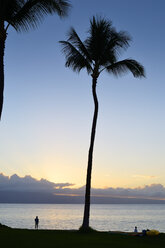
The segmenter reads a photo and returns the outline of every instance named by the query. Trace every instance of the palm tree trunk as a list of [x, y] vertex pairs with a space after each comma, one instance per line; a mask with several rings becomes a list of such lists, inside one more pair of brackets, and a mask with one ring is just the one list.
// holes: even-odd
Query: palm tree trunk
[[3, 100], [4, 84], [4, 54], [5, 44], [6, 36], [6, 32], [4, 28], [4, 22], [0, 21], [0, 119], [1, 121], [1, 117], [3, 105]]
[[95, 136], [97, 120], [98, 112], [98, 101], [96, 91], [97, 78], [93, 78], [92, 87], [92, 91], [94, 103], [94, 113], [92, 127], [91, 133], [90, 146], [88, 156], [87, 176], [86, 179], [86, 186], [85, 199], [84, 214], [82, 228], [84, 229], [88, 229], [89, 227], [90, 208], [90, 200], [91, 182], [92, 165], [93, 157], [93, 152]]

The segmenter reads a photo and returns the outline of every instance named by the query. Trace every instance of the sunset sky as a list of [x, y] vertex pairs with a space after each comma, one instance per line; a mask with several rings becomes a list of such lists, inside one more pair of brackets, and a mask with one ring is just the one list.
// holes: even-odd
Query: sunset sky
[[144, 65], [146, 72], [146, 79], [134, 79], [131, 73], [118, 78], [105, 73], [99, 78], [97, 89], [99, 101], [99, 113], [94, 152], [92, 179], [92, 185], [97, 188], [112, 187], [135, 187], [159, 183], [165, 186], [165, 78], [164, 74], [165, 68], [165, 14], [165, 0], [71, 0], [72, 7], [68, 17], [62, 20], [57, 16], [46, 17], [44, 21], [37, 30], [32, 30], [27, 33], [17, 34], [11, 27], [8, 32], [5, 54], [5, 98], [0, 129], [0, 172], [7, 176], [17, 173], [20, 176], [30, 175], [38, 179], [43, 178], [56, 183], [72, 183], [79, 187], [85, 185], [88, 150], [93, 113], [93, 102], [91, 88], [91, 78], [84, 70], [78, 74], [74, 73], [71, 69], [65, 68], [65, 59], [61, 52], [59, 40], [65, 40], [68, 30], [72, 25], [83, 41], [86, 37], [90, 18], [96, 14], [111, 20], [118, 31], [122, 30], [127, 31], [132, 36], [132, 41], [127, 51], [122, 54], [121, 58], [131, 58], [135, 59]]

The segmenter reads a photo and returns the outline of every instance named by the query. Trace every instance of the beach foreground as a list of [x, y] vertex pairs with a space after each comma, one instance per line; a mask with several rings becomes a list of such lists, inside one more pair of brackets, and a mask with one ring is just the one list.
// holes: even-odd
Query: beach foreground
[[16, 229], [0, 228], [0, 240], [1, 246], [6, 248], [9, 247], [19, 247], [23, 248], [27, 247], [54, 248], [52, 247], [60, 248], [64, 248], [68, 247], [77, 248], [77, 247], [81, 248], [90, 248], [94, 247], [103, 248], [111, 247], [116, 248], [133, 248], [131, 247], [138, 248], [150, 248], [155, 247], [160, 248], [164, 247], [165, 241], [165, 234], [159, 234], [158, 236], [150, 237], [145, 236], [145, 237], [132, 236], [127, 234], [114, 233], [104, 232], [98, 232], [82, 233], [77, 231], [53, 230], [34, 230]]

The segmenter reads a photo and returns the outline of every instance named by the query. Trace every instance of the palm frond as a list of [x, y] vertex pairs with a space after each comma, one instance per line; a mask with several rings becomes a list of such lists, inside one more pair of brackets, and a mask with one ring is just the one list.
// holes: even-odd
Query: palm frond
[[108, 21], [102, 18], [102, 19], [98, 17], [98, 18], [93, 17], [91, 21], [90, 19], [90, 27], [89, 32], [88, 30], [89, 35], [85, 41], [85, 45], [90, 54], [91, 59], [97, 63], [99, 63], [101, 59], [104, 55], [104, 50], [107, 44], [107, 42], [109, 39], [109, 33], [112, 24], [111, 21]]
[[9, 23], [11, 20], [17, 13], [23, 5], [24, 4], [24, 0], [0, 0], [0, 19]]
[[68, 40], [61, 42], [63, 46], [63, 51], [66, 57], [66, 66], [71, 67], [76, 71], [80, 71], [81, 69], [86, 67], [88, 73], [93, 72], [92, 75], [97, 77], [101, 72], [105, 70], [117, 76], [123, 73], [130, 71], [136, 77], [145, 77], [144, 67], [138, 62], [136, 60], [130, 59], [123, 60], [118, 62], [118, 58], [122, 50], [125, 50], [129, 45], [131, 38], [127, 32], [123, 31], [117, 32], [115, 28], [112, 26], [112, 22], [103, 18], [93, 17], [90, 21], [90, 27], [88, 31], [88, 36], [86, 40], [82, 42], [73, 27], [70, 31]]
[[113, 52], [116, 56], [117, 57], [119, 56], [122, 50], [126, 50], [129, 46], [129, 41], [130, 43], [131, 39], [130, 35], [126, 32], [124, 31], [116, 32], [116, 30], [112, 31], [114, 32], [111, 32], [109, 39], [108, 44], [106, 48], [107, 52], [109, 49], [110, 53], [112, 50]]
[[20, 7], [18, 11], [15, 15], [11, 20], [10, 23], [18, 32], [30, 30], [28, 29], [32, 28], [36, 28], [38, 25], [43, 19], [45, 15], [56, 13], [61, 17], [63, 17], [67, 15], [68, 10], [70, 6], [69, 2], [66, 0], [26, 0], [28, 1], [23, 0], [21, 1], [20, 2]]
[[124, 59], [126, 60], [119, 61], [106, 67], [106, 70], [110, 73], [114, 74], [116, 76], [120, 75], [124, 73], [126, 73], [130, 71], [133, 75], [133, 76], [137, 78], [138, 77], [145, 77], [145, 72], [144, 68], [140, 63], [135, 60], [131, 59]]
[[116, 63], [118, 58], [121, 54], [122, 50], [126, 50], [129, 45], [129, 41], [131, 40], [130, 36], [125, 32], [124, 31], [116, 32], [116, 30], [115, 29], [111, 29], [111, 30], [109, 33], [109, 38], [108, 38], [106, 43], [102, 50], [102, 54], [100, 57], [100, 64], [104, 67], [109, 66], [107, 65]]
[[93, 17], [90, 22], [90, 24], [89, 35], [84, 43], [88, 51], [90, 51], [90, 55], [95, 62], [103, 66], [105, 66], [109, 63], [115, 63], [122, 50], [124, 50], [129, 46], [129, 42], [131, 39], [127, 32], [122, 31], [118, 32], [116, 30], [112, 25], [112, 22], [103, 18], [96, 17]]
[[88, 31], [90, 35], [96, 35], [94, 34], [98, 31], [96, 30], [101, 30], [102, 33], [107, 33], [107, 31], [109, 31], [112, 27], [112, 21], [98, 16], [95, 17], [94, 15], [90, 20], [90, 27], [89, 31]]
[[91, 73], [92, 71], [91, 65], [90, 64], [86, 58], [86, 57], [83, 56], [83, 54], [81, 54], [79, 50], [78, 50], [68, 41], [60, 41], [63, 47], [62, 52], [65, 54], [66, 60], [65, 66], [67, 67], [71, 67], [74, 71], [80, 72], [81, 69], [86, 68], [88, 73]]
[[75, 47], [77, 47], [80, 52], [81, 50], [81, 55], [82, 53], [85, 58], [86, 56], [86, 59], [90, 62], [88, 63], [92, 63], [92, 60], [89, 54], [87, 49], [84, 44], [81, 40], [74, 28], [71, 28], [68, 34], [68, 41], [72, 43]]

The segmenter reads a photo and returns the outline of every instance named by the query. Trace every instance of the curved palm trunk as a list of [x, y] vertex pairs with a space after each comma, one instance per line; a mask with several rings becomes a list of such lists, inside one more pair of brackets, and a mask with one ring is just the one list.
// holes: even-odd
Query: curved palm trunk
[[84, 229], [88, 229], [89, 227], [90, 206], [90, 200], [91, 182], [92, 164], [93, 156], [93, 152], [95, 136], [96, 126], [97, 122], [98, 110], [98, 101], [96, 91], [97, 78], [93, 78], [92, 87], [92, 91], [94, 103], [94, 113], [92, 127], [91, 133], [90, 146], [88, 156], [88, 162], [87, 171], [86, 184], [85, 201], [84, 214], [82, 228]]
[[4, 84], [4, 53], [5, 45], [6, 35], [6, 31], [4, 29], [4, 22], [0, 22], [0, 119], [1, 121], [1, 117], [3, 105], [3, 100]]

